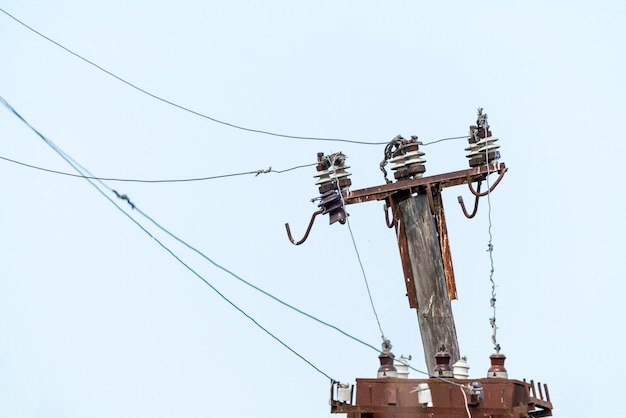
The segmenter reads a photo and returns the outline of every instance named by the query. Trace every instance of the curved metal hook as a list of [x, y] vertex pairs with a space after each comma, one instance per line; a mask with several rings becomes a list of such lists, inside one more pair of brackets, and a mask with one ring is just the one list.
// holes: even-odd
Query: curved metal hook
[[389, 206], [386, 201], [384, 207], [386, 225], [387, 225], [388, 228], [392, 228], [395, 227], [396, 223], [396, 221], [392, 213], [392, 220], [390, 223], [389, 218], [389, 212], [390, 206]]
[[[479, 199], [480, 197], [475, 195], [475, 199], [474, 206], [473, 210], [471, 214], [468, 213], [464, 204], [462, 196], [458, 196], [457, 198], [463, 212], [465, 216], [469, 219], [473, 218], [476, 214], [478, 209]], [[477, 189], [477, 193], [480, 193], [481, 183], [483, 182], [479, 181], [478, 184]]]
[[494, 191], [506, 172], [506, 170], [505, 170], [500, 173], [500, 174], [497, 180], [491, 185], [490, 189], [484, 192], [480, 193], [479, 191], [475, 191], [471, 183], [471, 180], [468, 176], [467, 183], [470, 191], [474, 196], [478, 197], [482, 197]]
[[299, 245], [306, 241], [310, 232], [316, 217], [318, 215], [322, 214], [325, 210], [321, 209], [312, 214], [310, 221], [305, 233], [304, 237], [300, 240], [296, 242], [293, 238], [291, 232], [290, 228], [288, 223], [285, 223], [285, 227], [287, 232], [288, 237], [292, 244], [297, 245]]

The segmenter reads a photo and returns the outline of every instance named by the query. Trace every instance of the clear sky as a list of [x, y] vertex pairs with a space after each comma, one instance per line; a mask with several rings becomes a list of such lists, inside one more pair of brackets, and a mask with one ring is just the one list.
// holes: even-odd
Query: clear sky
[[[424, 142], [466, 134], [483, 106], [509, 172], [490, 198], [499, 336], [510, 377], [548, 383], [556, 417], [612, 416], [620, 404], [621, 360], [626, 349], [623, 325], [625, 201], [621, 176], [625, 147], [626, 2], [553, 1], [549, 2], [293, 1], [63, 1], [31, 2], [0, 0], [0, 7], [48, 37], [124, 79], [156, 95], [224, 122], [288, 135], [386, 142], [398, 135], [417, 135]], [[262, 331], [168, 253], [84, 179], [43, 172], [0, 159], [0, 417], [329, 417], [329, 379]], [[316, 153], [345, 152], [356, 189], [385, 183], [378, 167], [385, 146], [292, 139], [247, 132], [221, 125], [149, 97], [79, 59], [0, 12], [0, 95], [41, 133], [96, 176], [131, 179], [180, 179], [289, 168], [315, 163]], [[298, 248], [288, 242], [283, 225], [287, 221], [299, 237], [316, 207], [310, 200], [318, 195], [313, 166], [281, 173], [251, 174], [197, 182], [158, 184], [106, 181], [107, 186], [127, 195], [135, 206], [219, 265], [302, 310], [378, 347], [380, 336], [347, 225], [329, 225], [326, 218], [318, 219], [307, 242]], [[376, 375], [377, 352], [270, 300], [164, 234], [126, 202], [104, 188], [104, 193], [221, 293], [322, 372], [343, 382]], [[487, 201], [482, 201], [477, 218], [466, 220], [455, 201], [459, 194], [470, 200], [466, 187], [443, 192], [459, 296], [453, 305], [461, 353], [468, 357], [471, 377], [485, 377], [491, 346]], [[385, 226], [382, 201], [349, 206], [350, 224], [382, 326], [397, 355], [413, 355], [413, 367], [424, 369], [416, 313], [408, 308], [394, 233]], [[73, 169], [7, 109], [0, 106], [0, 157], [63, 172]], [[425, 146], [428, 175], [467, 168], [464, 138]]]

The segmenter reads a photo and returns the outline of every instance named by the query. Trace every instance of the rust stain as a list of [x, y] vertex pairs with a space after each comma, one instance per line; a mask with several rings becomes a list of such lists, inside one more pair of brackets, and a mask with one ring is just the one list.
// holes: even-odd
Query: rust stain
[[436, 210], [436, 217], [441, 251], [448, 294], [449, 300], [454, 300], [458, 299], [456, 287], [455, 278], [449, 241], [443, 204], [440, 192], [437, 192], [434, 197], [434, 201]]
[[409, 251], [404, 224], [400, 218], [400, 213], [397, 207], [397, 201], [395, 196], [389, 199], [393, 215], [402, 267], [404, 275], [404, 279], [407, 291], [406, 295], [408, 298], [410, 308], [418, 309], [418, 304], [413, 272], [410, 258]]

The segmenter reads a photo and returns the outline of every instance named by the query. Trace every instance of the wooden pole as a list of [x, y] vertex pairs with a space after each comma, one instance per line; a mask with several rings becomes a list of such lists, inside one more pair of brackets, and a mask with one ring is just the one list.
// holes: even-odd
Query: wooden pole
[[396, 203], [399, 214], [394, 215], [401, 223], [400, 228], [405, 230], [403, 234], [398, 234], [400, 239], [405, 238], [405, 243], [399, 242], [400, 247], [408, 248], [408, 252], [417, 302], [417, 315], [424, 351], [425, 361], [430, 373], [435, 367], [435, 355], [443, 343], [451, 357], [451, 366], [460, 358], [459, 348], [443, 262], [437, 223], [432, 213], [428, 195], [424, 194], [419, 194]]

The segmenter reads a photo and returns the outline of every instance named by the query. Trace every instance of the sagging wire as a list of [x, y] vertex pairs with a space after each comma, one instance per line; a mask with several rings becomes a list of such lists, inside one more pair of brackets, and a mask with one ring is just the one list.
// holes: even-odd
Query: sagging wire
[[86, 176], [78, 174], [64, 172], [45, 168], [29, 164], [8, 158], [0, 156], [0, 159], [19, 165], [30, 168], [42, 171], [65, 176], [102, 181], [124, 182], [145, 183], [170, 183], [193, 182], [212, 180], [238, 176], [251, 175], [259, 176], [260, 174], [277, 173], [283, 173], [306, 167], [310, 167], [316, 165], [315, 163], [310, 164], [300, 165], [282, 170], [274, 170], [271, 166], [267, 169], [263, 169], [252, 171], [211, 176], [195, 178], [167, 179], [157, 179], [153, 180], [147, 179], [136, 179]]
[[462, 388], [460, 389], [464, 399], [464, 404], [466, 412], [468, 416], [468, 418], [472, 418], [471, 415], [468, 405], [467, 395], [466, 394], [464, 389]]
[[[244, 131], [277, 137], [292, 139], [340, 142], [364, 145], [385, 145], [387, 141], [377, 142], [372, 142], [339, 138], [312, 137], [306, 136], [290, 135], [277, 133], [265, 130], [250, 128], [220, 120], [200, 112], [173, 102], [142, 88], [135, 84], [130, 82], [88, 59], [73, 51], [56, 41], [33, 28], [6, 11], [0, 7], [1, 12], [25, 28], [77, 58], [134, 89], [156, 100], [186, 112], [225, 126]], [[423, 145], [427, 145], [449, 140], [468, 138], [466, 136], [439, 139]]]
[[[319, 319], [283, 301], [245, 280], [229, 270], [215, 262], [200, 251], [190, 245], [166, 229], [137, 207], [125, 194], [121, 194], [101, 181], [101, 178], [95, 176], [50, 140], [42, 134], [20, 115], [4, 98], [0, 96], [0, 102], [25, 124], [75, 170], [109, 202], [178, 262], [214, 291], [217, 295], [252, 322], [260, 329], [289, 351], [332, 382], [336, 381], [262, 325], [223, 294], [206, 279], [185, 262], [141, 224], [124, 210], [95, 184], [93, 180], [99, 182], [102, 186], [115, 194], [117, 198], [124, 200], [135, 210], [168, 235], [203, 257], [215, 266], [249, 286], [289, 308], [321, 324], [332, 328], [351, 339], [377, 352], [379, 351], [376, 347], [354, 337], [338, 328]], [[384, 334], [373, 301], [366, 276], [349, 222], [347, 220], [352, 240], [366, 285], [371, 304], [384, 342], [385, 340]], [[472, 388], [409, 366], [414, 371], [464, 389]], [[340, 189], [339, 192], [345, 211], [345, 202]], [[468, 410], [468, 416], [472, 418]]]
[[293, 139], [342, 142], [366, 145], [381, 145], [385, 142], [372, 142], [334, 138], [312, 137], [282, 134], [260, 129], [255, 129], [220, 120], [200, 112], [168, 100], [137, 85], [128, 81], [90, 60], [73, 51], [28, 25], [1, 8], [0, 11], [27, 29], [79, 59], [132, 88], [148, 96], [161, 102], [189, 113], [225, 126], [244, 131], [278, 137]]
[[[347, 212], [346, 213], [346, 222], [357, 258], [364, 281], [371, 306], [383, 342], [384, 344], [387, 340], [383, 331], [379, 317], [375, 307], [367, 277], [353, 233]], [[335, 165], [335, 159], [337, 158], [337, 154], [332, 154], [328, 162], [333, 172], [335, 178], [336, 180], [337, 176]], [[346, 205], [339, 181], [336, 181], [337, 190], [341, 200], [342, 208], [345, 212]]]
[[[491, 339], [496, 352], [500, 352], [501, 348], [497, 340], [496, 307], [496, 284], [494, 279], [494, 275], [493, 244], [492, 224], [491, 213], [492, 210], [490, 198], [490, 190], [491, 190], [489, 177], [490, 177], [489, 147], [485, 147], [485, 151], [487, 171], [486, 181], [487, 185], [488, 218], [488, 233], [489, 239], [487, 247], [487, 252], [489, 253], [490, 265], [490, 271], [489, 278], [491, 285], [491, 291], [490, 306], [492, 309], [492, 316], [489, 320], [492, 331]], [[487, 120], [487, 114], [483, 113], [482, 108], [478, 108], [478, 125], [484, 127], [486, 133], [489, 132], [489, 126]]]
[[[150, 232], [140, 223], [125, 211], [112, 199], [90, 178], [86, 178], [90, 185], [96, 189], [101, 195], [113, 205], [132, 222], [157, 243], [162, 248], [193, 274], [213, 290], [217, 295], [252, 322], [260, 329], [293, 354], [302, 360], [316, 371], [332, 381], [335, 381], [330, 376], [315, 365], [263, 326], [252, 317], [223, 294], [207, 280], [179, 257], [168, 247]], [[79, 164], [49, 139], [41, 133], [20, 115], [4, 98], [0, 96], [0, 102], [25, 124], [77, 172], [86, 177], [89, 176], [93, 177], [90, 172]], [[127, 201], [135, 210], [136, 208], [125, 195], [121, 195], [108, 187], [104, 183], [100, 182], [103, 187], [113, 192], [119, 197]]]
[[[91, 175], [74, 175], [77, 177], [85, 179], [97, 180], [104, 187], [111, 191], [118, 199], [126, 201], [132, 209], [136, 211], [163, 232], [200, 256], [217, 268], [228, 274], [246, 285], [270, 298], [288, 308], [320, 324], [330, 328], [363, 345], [376, 351], [379, 351], [375, 346], [371, 345], [339, 328], [308, 313], [288, 303], [246, 280], [240, 276], [223, 266], [219, 264], [195, 247], [191, 245], [164, 227], [150, 216], [135, 205], [126, 194], [122, 194], [102, 182], [103, 178], [94, 176], [86, 169], [66, 154], [67, 157], [84, 172]], [[70, 172], [66, 174], [72, 175]], [[290, 169], [281, 171], [288, 171]]]

